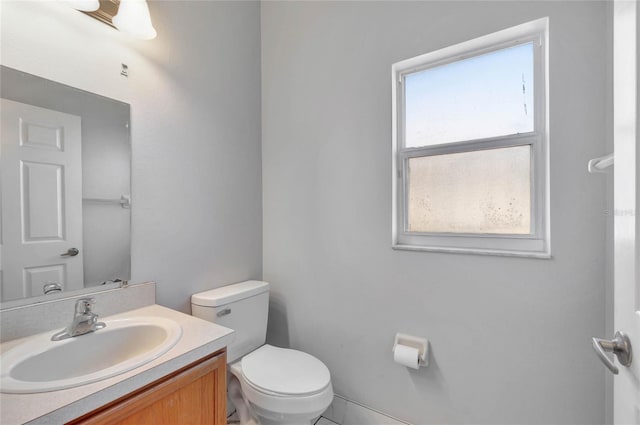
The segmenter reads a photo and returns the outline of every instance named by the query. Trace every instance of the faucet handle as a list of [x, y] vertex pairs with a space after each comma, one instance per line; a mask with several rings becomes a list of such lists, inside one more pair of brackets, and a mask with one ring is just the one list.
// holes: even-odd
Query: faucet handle
[[95, 298], [81, 298], [77, 300], [76, 299], [75, 310], [77, 314], [86, 314], [91, 313], [96, 301]]

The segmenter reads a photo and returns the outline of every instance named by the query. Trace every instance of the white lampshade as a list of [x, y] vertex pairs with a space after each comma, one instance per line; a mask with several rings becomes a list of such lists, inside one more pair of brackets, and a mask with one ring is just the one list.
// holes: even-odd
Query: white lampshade
[[148, 6], [145, 0], [120, 0], [118, 12], [112, 19], [113, 24], [121, 31], [139, 39], [148, 40], [155, 38], [157, 33], [151, 22]]
[[67, 0], [67, 3], [77, 10], [88, 12], [99, 10], [100, 6], [99, 0]]

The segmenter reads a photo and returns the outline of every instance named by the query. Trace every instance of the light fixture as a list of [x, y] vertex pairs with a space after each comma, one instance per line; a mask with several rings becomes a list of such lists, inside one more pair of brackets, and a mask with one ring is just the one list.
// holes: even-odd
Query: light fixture
[[100, 4], [99, 0], [67, 0], [67, 3], [71, 5], [75, 9], [86, 12], [92, 12], [97, 10], [100, 8]]
[[148, 40], [155, 38], [157, 33], [152, 24], [147, 2], [144, 0], [121, 0], [117, 14], [113, 17], [112, 21], [115, 27], [121, 31], [139, 39]]
[[[152, 24], [147, 2], [144, 0], [66, 0], [70, 5], [95, 19], [119, 30], [136, 38], [148, 40], [155, 38], [157, 34]], [[89, 10], [89, 4], [92, 4], [93, 9]]]

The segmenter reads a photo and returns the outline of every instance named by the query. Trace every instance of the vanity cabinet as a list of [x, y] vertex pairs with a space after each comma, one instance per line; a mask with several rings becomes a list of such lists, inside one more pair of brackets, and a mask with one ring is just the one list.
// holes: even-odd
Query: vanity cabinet
[[134, 392], [69, 423], [73, 425], [157, 425], [161, 424], [216, 425], [226, 425], [226, 350], [221, 350], [190, 365], [166, 376]]

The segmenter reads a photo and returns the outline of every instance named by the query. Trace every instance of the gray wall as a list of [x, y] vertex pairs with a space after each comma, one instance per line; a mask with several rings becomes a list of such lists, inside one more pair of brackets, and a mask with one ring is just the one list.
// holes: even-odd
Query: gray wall
[[[268, 340], [274, 344], [287, 345], [313, 353], [328, 365], [337, 394], [417, 424], [438, 423], [487, 423], [602, 424], [605, 420], [605, 370], [592, 353], [590, 338], [605, 331], [605, 227], [605, 179], [585, 173], [587, 159], [604, 154], [607, 63], [607, 13], [603, 2], [263, 2], [262, 7], [262, 90], [264, 279], [274, 284]], [[391, 250], [391, 102], [390, 67], [391, 63], [544, 16], [550, 16], [551, 206], [552, 260], [398, 251]], [[430, 368], [412, 372], [392, 362], [391, 347], [396, 331], [429, 337], [434, 351]]]
[[262, 216], [260, 122], [260, 8], [258, 2], [161, 1], [152, 3], [158, 39], [148, 57], [155, 65], [149, 73], [140, 77], [132, 88], [138, 96], [133, 104], [133, 189], [136, 205], [133, 211], [133, 276], [139, 281], [152, 279], [157, 281], [158, 303], [190, 312], [190, 294], [204, 290], [262, 276]]
[[[153, 1], [149, 8], [159, 37], [152, 41], [135, 40], [72, 9], [63, 2], [26, 2], [2, 1], [0, 62], [4, 65], [131, 104], [132, 126], [132, 282], [157, 280], [157, 299], [160, 304], [189, 312], [189, 297], [193, 292], [261, 276], [262, 260], [261, 233], [260, 62], [260, 7], [258, 2]], [[120, 76], [121, 62], [129, 65], [129, 79]]]

